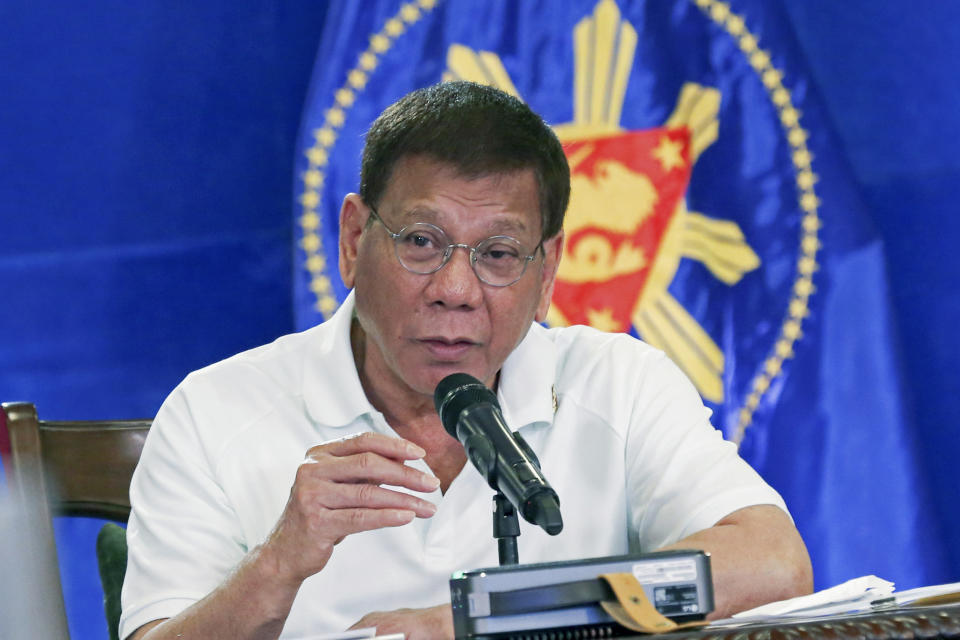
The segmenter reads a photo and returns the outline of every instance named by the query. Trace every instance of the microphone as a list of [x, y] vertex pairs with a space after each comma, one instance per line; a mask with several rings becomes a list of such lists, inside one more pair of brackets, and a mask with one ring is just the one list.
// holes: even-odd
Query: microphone
[[468, 457], [494, 490], [502, 492], [527, 521], [541, 527], [550, 535], [559, 534], [563, 526], [557, 495], [542, 474], [535, 454], [519, 433], [513, 433], [506, 424], [495, 394], [476, 378], [464, 373], [456, 373], [447, 376], [437, 385], [434, 396], [434, 404], [445, 430], [463, 445]]

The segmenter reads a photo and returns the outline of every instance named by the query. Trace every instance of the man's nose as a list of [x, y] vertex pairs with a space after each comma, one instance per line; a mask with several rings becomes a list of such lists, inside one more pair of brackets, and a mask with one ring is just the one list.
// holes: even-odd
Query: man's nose
[[427, 290], [433, 302], [452, 308], [472, 308], [478, 306], [482, 299], [482, 284], [473, 269], [470, 248], [462, 245], [454, 245], [449, 259], [443, 267], [431, 275], [431, 280]]

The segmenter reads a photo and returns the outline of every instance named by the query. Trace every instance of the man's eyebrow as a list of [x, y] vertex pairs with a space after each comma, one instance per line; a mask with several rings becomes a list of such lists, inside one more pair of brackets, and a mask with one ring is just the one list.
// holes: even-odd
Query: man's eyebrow
[[[529, 227], [521, 217], [498, 217], [491, 220], [489, 226], [491, 236], [500, 235], [523, 235]], [[427, 222], [442, 227], [442, 213], [428, 207], [416, 206], [400, 214], [404, 224], [411, 224], [417, 222]]]
[[494, 221], [490, 228], [495, 231], [497, 235], [521, 235], [527, 231], [527, 226], [522, 219], [508, 218], [504, 218]]
[[438, 217], [439, 213], [431, 208], [420, 206], [416, 206], [408, 210], [400, 213], [400, 218], [409, 223], [416, 222], [428, 222], [435, 223]]

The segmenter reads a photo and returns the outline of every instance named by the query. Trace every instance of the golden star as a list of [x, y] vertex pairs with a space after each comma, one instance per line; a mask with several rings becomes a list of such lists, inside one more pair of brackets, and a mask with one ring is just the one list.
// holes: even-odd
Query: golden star
[[333, 129], [328, 126], [325, 126], [314, 131], [315, 140], [321, 145], [325, 147], [332, 146], [336, 139], [336, 134]]
[[336, 102], [343, 107], [349, 108], [355, 102], [355, 96], [354, 92], [346, 88], [342, 88], [336, 92], [335, 97]]
[[305, 234], [301, 242], [301, 246], [309, 253], [315, 253], [320, 248], [321, 242], [319, 237], [312, 233]]
[[371, 71], [377, 66], [377, 58], [374, 54], [369, 52], [366, 52], [360, 55], [359, 64], [364, 70]]
[[316, 189], [322, 186], [324, 181], [323, 174], [319, 171], [315, 169], [310, 169], [303, 174], [304, 184], [309, 188]]
[[319, 197], [315, 191], [307, 191], [301, 195], [299, 200], [304, 207], [308, 209], [315, 209], [319, 201]]
[[315, 308], [328, 317], [338, 307], [338, 302], [331, 296], [325, 296], [320, 298]]
[[685, 163], [682, 154], [683, 144], [679, 141], [672, 140], [668, 137], [664, 136], [660, 140], [657, 147], [652, 151], [652, 155], [659, 161], [664, 171], [668, 172], [673, 169], [685, 167]]
[[311, 231], [316, 230], [319, 226], [319, 217], [315, 212], [310, 212], [303, 215], [300, 220], [302, 228], [307, 231]]
[[387, 34], [393, 37], [396, 37], [402, 34], [405, 28], [405, 26], [401, 20], [395, 18], [387, 21], [385, 25], [385, 30]]
[[413, 2], [403, 5], [401, 12], [401, 16], [403, 20], [409, 23], [415, 22], [420, 16], [420, 12], [417, 6]]
[[326, 293], [330, 291], [331, 285], [330, 279], [325, 276], [316, 276], [311, 280], [310, 289], [315, 293]]
[[325, 166], [328, 160], [328, 152], [324, 149], [314, 147], [307, 151], [305, 155], [306, 155], [310, 163], [314, 167], [320, 167]]

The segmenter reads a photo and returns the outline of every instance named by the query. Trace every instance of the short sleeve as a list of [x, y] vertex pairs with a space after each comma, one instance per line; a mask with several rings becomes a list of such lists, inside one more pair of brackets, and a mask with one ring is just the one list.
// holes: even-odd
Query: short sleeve
[[123, 610], [120, 623], [120, 638], [126, 637], [148, 621], [174, 616], [205, 596], [218, 586], [247, 552], [236, 516], [215, 476], [215, 465], [199, 434], [187, 395], [181, 384], [166, 400], [153, 423], [131, 485], [131, 503], [133, 507], [127, 531], [128, 561], [122, 593]]
[[638, 533], [641, 550], [654, 550], [711, 526], [733, 511], [758, 504], [773, 504], [787, 512], [782, 498], [740, 457], [734, 444], [723, 439], [722, 435], [709, 421], [711, 412], [702, 402], [694, 387], [677, 366], [661, 353], [657, 355], [636, 381], [636, 391], [626, 439], [627, 491], [631, 514], [631, 526]]

